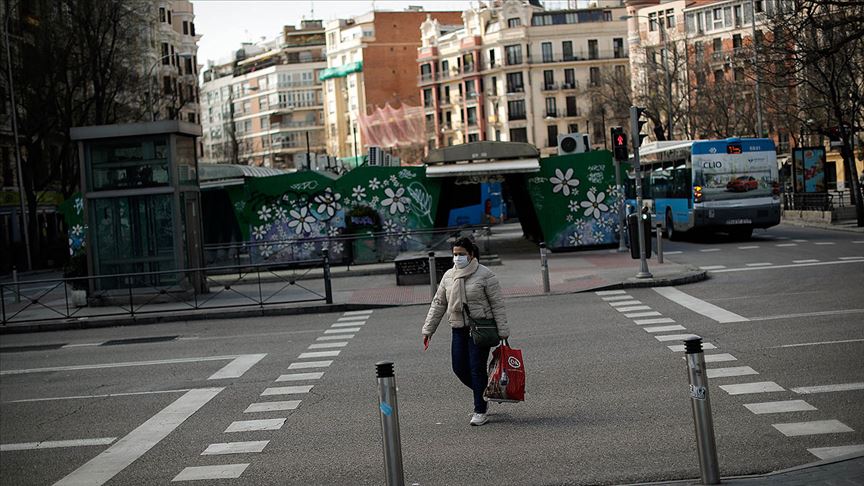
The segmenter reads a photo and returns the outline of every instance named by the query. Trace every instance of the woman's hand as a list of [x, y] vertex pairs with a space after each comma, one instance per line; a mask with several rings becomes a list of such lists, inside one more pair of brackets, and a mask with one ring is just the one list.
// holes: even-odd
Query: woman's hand
[[431, 336], [424, 335], [423, 338], [424, 351], [426, 351], [428, 348], [429, 344], [431, 340]]

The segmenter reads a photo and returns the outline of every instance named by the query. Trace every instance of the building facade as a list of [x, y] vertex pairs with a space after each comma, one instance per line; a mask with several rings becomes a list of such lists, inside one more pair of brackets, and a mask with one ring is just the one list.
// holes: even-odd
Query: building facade
[[589, 133], [595, 147], [603, 147], [609, 126], [621, 124], [626, 114], [604, 101], [607, 81], [614, 78], [626, 79], [629, 68], [626, 22], [620, 19], [626, 12], [623, 2], [603, 2], [603, 6], [562, 10], [546, 10], [537, 2], [507, 0], [464, 11], [462, 25], [455, 29], [430, 18], [421, 27], [423, 44], [418, 51], [419, 87], [426, 116], [427, 146], [432, 148], [485, 140], [524, 142], [533, 143], [546, 155], [557, 152], [558, 136], [570, 133]]
[[324, 30], [320, 21], [303, 21], [300, 28], [286, 26], [279, 38], [257, 45], [247, 44], [234, 53], [233, 61], [209, 65], [203, 75], [202, 98], [202, 162], [215, 163], [232, 163], [286, 169], [299, 168], [307, 153], [322, 154], [325, 150], [322, 85], [318, 78], [320, 71], [326, 67], [324, 59]]
[[[419, 107], [420, 103], [416, 87], [416, 61], [417, 49], [420, 45], [420, 26], [428, 17], [449, 25], [461, 23], [461, 12], [425, 12], [416, 8], [407, 11], [397, 12], [374, 11], [351, 19], [330, 21], [326, 26], [327, 56], [327, 70], [320, 75], [324, 82], [325, 116], [328, 154], [340, 157], [356, 157], [365, 154], [370, 126], [363, 127], [364, 117], [389, 106], [394, 109]], [[403, 150], [414, 144], [423, 146], [422, 133], [418, 140], [399, 140], [398, 146]], [[403, 153], [403, 159], [411, 160], [415, 157]], [[406, 117], [405, 111], [396, 113], [396, 117]]]
[[200, 123], [199, 91], [198, 84], [197, 44], [201, 37], [196, 33], [193, 6], [190, 0], [159, 0], [153, 7], [152, 15], [151, 40], [142, 68], [150, 80], [150, 91], [147, 98], [148, 110], [154, 120], [172, 119], [195, 123]]

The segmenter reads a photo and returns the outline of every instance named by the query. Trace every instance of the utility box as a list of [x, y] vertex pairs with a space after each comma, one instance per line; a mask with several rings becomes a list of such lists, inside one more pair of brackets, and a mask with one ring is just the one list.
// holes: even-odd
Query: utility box
[[[416, 285], [430, 284], [429, 267], [429, 258], [428, 253], [420, 252], [415, 253], [401, 253], [393, 260], [396, 267], [397, 286]], [[444, 273], [448, 270], [453, 267], [453, 257], [451, 252], [435, 252], [436, 283], [440, 283]]]
[[[634, 259], [640, 259], [640, 244], [638, 226], [639, 214], [633, 213], [628, 216], [627, 224], [631, 256]], [[646, 248], [645, 257], [650, 258], [652, 253], [651, 248], [651, 218], [650, 214], [647, 210], [643, 210], [641, 216], [646, 243]]]

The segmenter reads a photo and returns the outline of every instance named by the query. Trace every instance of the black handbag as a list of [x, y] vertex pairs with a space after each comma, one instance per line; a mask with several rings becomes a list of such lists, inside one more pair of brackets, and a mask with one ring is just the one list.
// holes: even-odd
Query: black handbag
[[467, 304], [463, 304], [463, 315], [469, 328], [470, 335], [475, 345], [483, 347], [494, 347], [502, 340], [499, 338], [497, 324], [494, 319], [480, 318], [475, 318], [470, 315]]

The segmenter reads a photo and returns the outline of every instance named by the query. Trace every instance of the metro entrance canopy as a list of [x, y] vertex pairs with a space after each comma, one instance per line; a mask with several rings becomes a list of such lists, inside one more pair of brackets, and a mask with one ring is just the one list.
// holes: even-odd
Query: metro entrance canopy
[[426, 177], [444, 177], [490, 175], [539, 172], [540, 168], [539, 159], [539, 151], [531, 144], [515, 142], [476, 142], [431, 150], [426, 161]]

